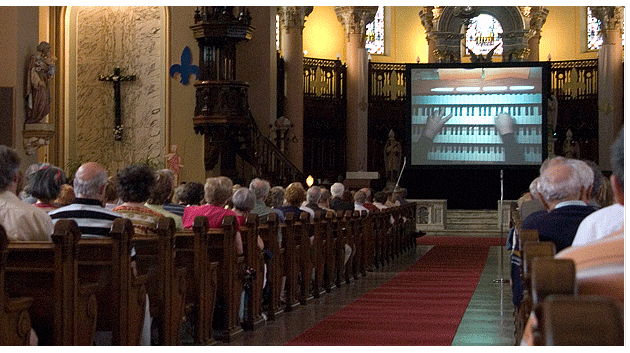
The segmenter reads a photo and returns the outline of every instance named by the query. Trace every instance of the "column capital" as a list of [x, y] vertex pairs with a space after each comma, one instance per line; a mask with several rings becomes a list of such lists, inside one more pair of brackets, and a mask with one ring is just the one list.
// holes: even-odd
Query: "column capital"
[[378, 10], [378, 6], [335, 6], [334, 9], [338, 19], [345, 27], [347, 40], [349, 40], [351, 34], [359, 34], [364, 42], [366, 30], [365, 26], [374, 20], [375, 15]]
[[304, 27], [305, 19], [313, 10], [313, 6], [277, 6], [277, 12], [279, 16], [280, 26], [288, 32], [292, 29], [299, 30], [301, 34]]
[[526, 28], [529, 27], [529, 31], [527, 37], [530, 38], [541, 35], [543, 25], [545, 24], [547, 17], [549, 13], [549, 9], [544, 6], [520, 6], [519, 8], [522, 14], [526, 19], [525, 24], [526, 22]]

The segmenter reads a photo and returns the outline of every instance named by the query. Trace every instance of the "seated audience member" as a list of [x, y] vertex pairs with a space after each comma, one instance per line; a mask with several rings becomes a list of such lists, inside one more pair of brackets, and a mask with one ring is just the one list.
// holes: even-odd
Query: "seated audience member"
[[[575, 264], [577, 286], [579, 295], [597, 295], [610, 297], [618, 303], [620, 308], [624, 308], [624, 273], [625, 259], [624, 255], [625, 245], [623, 224], [620, 229], [613, 230], [599, 238], [580, 246], [571, 246], [557, 253], [556, 258], [573, 260]], [[611, 148], [611, 161], [613, 172], [611, 179], [612, 188], [615, 202], [623, 208], [624, 202], [623, 180], [624, 168], [623, 128]], [[533, 329], [539, 324], [535, 312], [532, 312], [524, 329], [521, 345], [534, 345]]]
[[538, 184], [538, 194], [547, 211], [535, 212], [523, 220], [522, 229], [537, 229], [540, 241], [551, 241], [555, 243], [557, 252], [571, 245], [575, 236], [578, 227], [581, 221], [595, 210], [593, 206], [588, 206], [583, 200], [586, 192], [584, 179], [580, 175], [580, 163], [585, 163], [571, 158], [560, 163], [547, 168], [540, 177]]
[[330, 208], [335, 211], [341, 210], [343, 211], [347, 210], [354, 211], [354, 203], [351, 197], [349, 201], [344, 201], [343, 196], [344, 196], [345, 188], [343, 184], [337, 182], [332, 185], [330, 190], [332, 197], [330, 200]]
[[4, 145], [0, 145], [0, 223], [4, 228], [7, 234], [9, 241], [51, 241], [51, 236], [54, 230], [52, 220], [46, 212], [39, 208], [20, 200], [17, 195], [17, 188], [19, 173], [20, 158], [15, 150]]
[[385, 203], [385, 206], [389, 208], [389, 207], [393, 207], [400, 206], [400, 203], [396, 198], [392, 191], [388, 189], [385, 190], [387, 197], [387, 199]]
[[48, 212], [57, 208], [54, 203], [61, 191], [62, 185], [66, 183], [66, 177], [64, 172], [59, 168], [51, 165], [38, 170], [30, 179], [25, 189], [26, 193], [36, 198], [38, 200], [33, 204], [37, 207], [47, 212]]
[[135, 164], [120, 170], [117, 174], [116, 180], [118, 194], [123, 203], [112, 210], [131, 220], [136, 235], [157, 235], [157, 224], [160, 218], [165, 216], [145, 206], [145, 203], [151, 194], [151, 189], [155, 183], [155, 176], [153, 171], [147, 164]]
[[94, 162], [89, 162], [80, 166], [77, 170], [74, 177], [73, 184], [76, 196], [72, 204], [57, 209], [48, 213], [55, 223], [60, 219], [70, 219], [75, 220], [81, 232], [83, 237], [102, 237], [109, 236], [114, 220], [121, 217], [117, 212], [110, 211], [103, 207], [109, 181], [106, 169], [101, 164]]
[[594, 212], [585, 218], [580, 224], [572, 244], [574, 246], [582, 246], [591, 243], [608, 235], [619, 231], [624, 228], [623, 184], [623, 134], [621, 134], [612, 149], [613, 153], [611, 161], [613, 164], [613, 174], [611, 177], [611, 184], [615, 203], [610, 206], [602, 208]]
[[605, 207], [615, 204], [614, 197], [612, 190], [612, 186], [609, 178], [603, 175], [602, 182], [602, 186], [599, 192], [595, 197], [598, 203], [601, 207]]
[[114, 176], [108, 176], [108, 182], [106, 186], [105, 194], [104, 199], [104, 207], [110, 211], [114, 208], [123, 203], [118, 196], [118, 193], [116, 187], [116, 180]]
[[377, 209], [377, 207], [373, 205], [373, 192], [371, 188], [363, 188], [359, 190], [363, 192], [366, 194], [366, 200], [364, 204], [363, 205], [368, 211], [372, 211]]
[[521, 214], [521, 219], [523, 220], [532, 213], [545, 210], [543, 205], [538, 196], [537, 189], [539, 178], [538, 176], [530, 183], [529, 188], [529, 192], [526, 194], [529, 195], [529, 199], [523, 201], [519, 206], [519, 210]]
[[[175, 188], [174, 183], [171, 186], [171, 192], [170, 196], [165, 204], [164, 203], [163, 209], [166, 211], [176, 215], [182, 217], [185, 206], [173, 201]], [[173, 170], [167, 169], [162, 169], [161, 172], [169, 175], [174, 182], [175, 179], [175, 174]]]
[[589, 199], [586, 204], [596, 207], [598, 209], [604, 206], [599, 203], [598, 196], [603, 186], [603, 179], [605, 178], [602, 173], [600, 168], [597, 164], [592, 161], [588, 160], [582, 160], [588, 167], [590, 167], [593, 173], [593, 180], [588, 197]]
[[188, 182], [181, 185], [176, 188], [174, 194], [175, 201], [179, 204], [185, 207], [188, 206], [198, 206], [204, 203], [204, 185], [200, 183], [196, 182]]
[[[22, 180], [24, 188], [28, 183], [35, 173], [41, 169], [48, 167], [51, 164], [47, 163], [38, 163], [30, 164], [23, 176]], [[29, 194], [22, 188], [20, 188], [18, 194], [19, 198], [23, 201], [27, 203], [34, 204], [37, 200], [36, 198]]]
[[283, 205], [285, 196], [285, 189], [281, 186], [275, 186], [270, 189], [268, 198], [266, 200], [266, 204], [270, 207], [276, 212], [278, 213], [279, 217], [279, 221], [283, 223], [285, 222], [285, 217], [284, 212], [280, 209]]
[[379, 191], [375, 193], [373, 205], [379, 209], [386, 209], [385, 203], [387, 202], [387, 194], [383, 191]]
[[150, 195], [144, 205], [152, 210], [162, 214], [165, 217], [170, 217], [174, 219], [177, 231], [183, 229], [181, 216], [166, 210], [165, 205], [171, 201], [173, 193], [173, 181], [174, 175], [172, 171], [167, 169], [163, 169], [155, 172], [155, 183], [150, 190]]
[[369, 210], [363, 205], [365, 204], [367, 199], [367, 196], [361, 189], [354, 194], [354, 210], [359, 211], [365, 211], [369, 213]]
[[[250, 213], [256, 203], [256, 199], [254, 193], [247, 188], [242, 187], [236, 190], [232, 196], [232, 200], [233, 206], [232, 210], [236, 215], [239, 226], [245, 226], [248, 213]], [[264, 243], [261, 237], [258, 234], [257, 239], [257, 244], [261, 251], [264, 247]]]
[[325, 187], [321, 187], [321, 193], [320, 198], [318, 202], [318, 206], [323, 210], [326, 212], [330, 211], [334, 211], [330, 208], [330, 200], [332, 196], [330, 191], [326, 188]]
[[407, 189], [398, 186], [394, 188], [393, 194], [393, 198], [398, 204], [399, 205], [403, 205], [407, 204], [407, 199], [406, 201], [407, 193]]
[[267, 217], [270, 212], [275, 212], [278, 216], [279, 221], [284, 223], [284, 214], [278, 209], [273, 208], [267, 205], [266, 201], [269, 196], [270, 190], [271, 188], [269, 182], [262, 179], [256, 178], [251, 181], [249, 186], [249, 190], [253, 192], [256, 197], [256, 203], [254, 208], [250, 212], [259, 215], [259, 220], [262, 224], [267, 221]]
[[[230, 209], [225, 208], [227, 202], [232, 196], [232, 189], [233, 185], [231, 180], [224, 176], [207, 178], [204, 188], [205, 194], [205, 198], [208, 204], [197, 206], [189, 206], [185, 208], [183, 219], [183, 228], [192, 228], [195, 216], [207, 216], [209, 227], [213, 229], [219, 229], [222, 225], [223, 218], [227, 216], [236, 216], [236, 213]], [[238, 230], [235, 237], [235, 243], [238, 256], [243, 253], [242, 238]], [[237, 225], [237, 230], [241, 227]]]
[[322, 189], [318, 186], [311, 186], [306, 193], [306, 203], [299, 208], [302, 210], [309, 213], [312, 221], [316, 211], [321, 211], [323, 216], [327, 212], [318, 205], [321, 195]]
[[293, 219], [299, 220], [302, 210], [299, 208], [306, 199], [306, 193], [301, 183], [299, 182], [293, 182], [286, 188], [285, 195], [285, 201], [283, 206], [279, 208], [285, 216], [289, 213], [295, 213], [295, 218]]
[[68, 184], [63, 184], [59, 195], [55, 201], [52, 203], [57, 207], [61, 207], [66, 206], [70, 204], [74, 201], [75, 195], [73, 187]]

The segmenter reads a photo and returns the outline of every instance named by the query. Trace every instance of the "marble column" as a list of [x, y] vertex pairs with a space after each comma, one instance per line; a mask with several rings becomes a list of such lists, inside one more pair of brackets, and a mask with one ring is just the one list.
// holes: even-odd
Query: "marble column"
[[623, 125], [623, 78], [624, 74], [623, 65], [623, 51], [621, 29], [623, 22], [623, 14], [624, 8], [620, 6], [600, 6], [591, 8], [594, 16], [601, 20], [601, 31], [603, 35], [603, 43], [598, 52], [598, 94], [599, 116], [598, 122], [599, 126], [599, 165], [604, 170], [610, 170], [610, 148], [618, 132]]
[[335, 10], [338, 20], [345, 26], [347, 43], [346, 47], [347, 69], [346, 79], [347, 95], [347, 123], [346, 134], [347, 138], [346, 151], [347, 171], [365, 171], [367, 167], [368, 105], [368, 56], [365, 44], [366, 24], [372, 22], [379, 6], [336, 6]]
[[549, 11], [546, 7], [540, 6], [535, 7], [523, 6], [522, 5], [521, 10], [524, 16], [529, 19], [529, 31], [527, 35], [529, 52], [528, 61], [539, 61], [539, 50], [542, 28], [546, 21]]
[[303, 99], [304, 95], [303, 70], [303, 37], [302, 37], [305, 19], [313, 10], [313, 6], [278, 6], [278, 12], [280, 20], [281, 34], [281, 49], [284, 60], [285, 80], [285, 97], [284, 116], [291, 122], [293, 126], [289, 132], [289, 136], [295, 136], [295, 138], [291, 137], [291, 143], [287, 144], [285, 152], [290, 160], [302, 171], [303, 165], [303, 142], [304, 138], [303, 129], [304, 106]]

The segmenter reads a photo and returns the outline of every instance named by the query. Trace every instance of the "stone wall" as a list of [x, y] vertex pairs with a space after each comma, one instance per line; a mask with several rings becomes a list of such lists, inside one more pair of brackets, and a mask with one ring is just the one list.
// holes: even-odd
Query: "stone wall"
[[[68, 121], [74, 127], [68, 135], [68, 144], [75, 144], [74, 155], [69, 158], [71, 162], [99, 161], [106, 165], [111, 174], [128, 164], [150, 158], [163, 163], [162, 156], [166, 142], [166, 47], [166, 17], [164, 7], [78, 7], [73, 10], [73, 40], [70, 44], [70, 65], [75, 65], [74, 70], [70, 70], [69, 84], [71, 100], [75, 102], [76, 110], [70, 107]], [[121, 93], [122, 123], [124, 127], [122, 140], [118, 141], [114, 139], [114, 86], [112, 82], [98, 80], [100, 75], [112, 75], [115, 67], [121, 67], [121, 75], [137, 75], [136, 81], [121, 82]]]

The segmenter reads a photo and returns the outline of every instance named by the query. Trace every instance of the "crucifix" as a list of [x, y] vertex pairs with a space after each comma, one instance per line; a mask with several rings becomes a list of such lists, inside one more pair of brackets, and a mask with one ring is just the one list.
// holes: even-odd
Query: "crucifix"
[[121, 119], [121, 103], [120, 82], [125, 81], [136, 81], [136, 75], [128, 75], [122, 76], [120, 75], [121, 69], [117, 67], [113, 69], [115, 74], [106, 76], [102, 75], [98, 76], [100, 81], [112, 81], [114, 84], [114, 91], [115, 113], [115, 121], [114, 134], [115, 140], [122, 140], [123, 125]]

